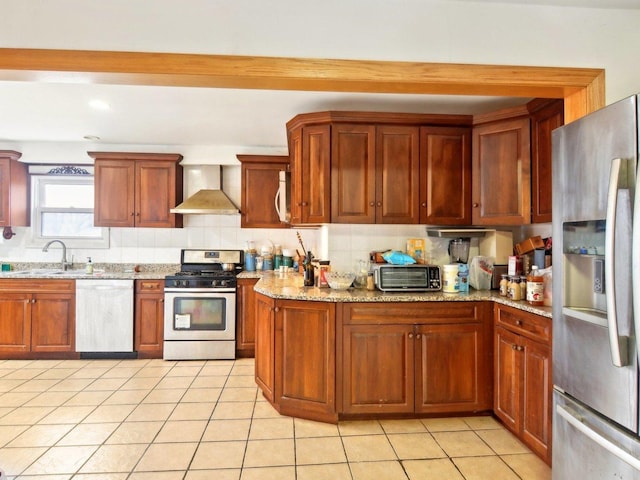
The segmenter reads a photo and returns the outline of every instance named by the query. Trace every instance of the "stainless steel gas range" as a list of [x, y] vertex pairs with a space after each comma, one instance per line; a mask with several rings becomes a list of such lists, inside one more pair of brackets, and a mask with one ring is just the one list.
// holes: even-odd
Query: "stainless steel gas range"
[[170, 360], [235, 359], [236, 301], [237, 274], [241, 271], [243, 260], [243, 252], [239, 250], [207, 250], [185, 249], [181, 251], [181, 271], [165, 277], [164, 298], [165, 302], [164, 323], [164, 340], [163, 359]]

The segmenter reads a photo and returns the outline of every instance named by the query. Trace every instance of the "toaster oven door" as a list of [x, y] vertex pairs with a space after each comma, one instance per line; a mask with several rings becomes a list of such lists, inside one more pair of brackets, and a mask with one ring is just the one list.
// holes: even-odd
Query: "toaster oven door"
[[439, 267], [435, 266], [420, 265], [410, 266], [381, 266], [376, 269], [375, 281], [378, 288], [383, 291], [435, 291], [440, 290], [440, 274]]

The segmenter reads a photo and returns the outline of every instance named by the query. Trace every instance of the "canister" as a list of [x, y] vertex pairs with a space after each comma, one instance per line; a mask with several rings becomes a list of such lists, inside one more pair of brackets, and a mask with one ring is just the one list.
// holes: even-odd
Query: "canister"
[[457, 264], [450, 264], [446, 265], [443, 265], [443, 272], [442, 291], [446, 293], [458, 293], [459, 291], [458, 275], [459, 265]]
[[318, 287], [329, 287], [328, 281], [326, 277], [326, 273], [330, 271], [331, 267], [330, 266], [330, 260], [321, 260], [319, 263], [319, 269], [318, 267], [319, 272], [318, 279]]
[[467, 264], [458, 264], [458, 287], [459, 285], [458, 291], [461, 293], [469, 293], [469, 285], [468, 280], [469, 272], [469, 268]]

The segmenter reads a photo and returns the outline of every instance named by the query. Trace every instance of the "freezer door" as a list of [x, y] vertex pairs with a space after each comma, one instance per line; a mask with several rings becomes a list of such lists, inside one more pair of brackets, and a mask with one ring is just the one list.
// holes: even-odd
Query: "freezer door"
[[618, 428], [576, 402], [554, 390], [554, 405], [553, 442], [554, 448], [552, 464], [552, 480], [581, 479], [585, 480], [598, 479], [611, 479], [640, 480], [640, 443], [639, 438]]

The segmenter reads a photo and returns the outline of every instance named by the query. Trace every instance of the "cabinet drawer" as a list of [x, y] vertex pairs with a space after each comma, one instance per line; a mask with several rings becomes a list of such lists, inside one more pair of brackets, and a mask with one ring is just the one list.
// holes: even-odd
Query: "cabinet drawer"
[[552, 323], [551, 319], [538, 315], [518, 310], [511, 307], [500, 306], [496, 306], [495, 319], [496, 325], [499, 325], [515, 333], [521, 334], [532, 339], [550, 343]]
[[136, 293], [156, 293], [163, 292], [164, 288], [164, 280], [156, 279], [148, 279], [143, 280], [135, 280], [135, 289]]
[[380, 303], [344, 303], [343, 308], [343, 324], [442, 324], [472, 322], [480, 322], [485, 318], [482, 313], [483, 302], [418, 302], [414, 303], [408, 302]]
[[41, 279], [36, 279], [30, 278], [28, 279], [4, 279], [0, 280], [0, 291], [5, 292], [14, 292], [51, 293], [75, 293], [75, 280]]

